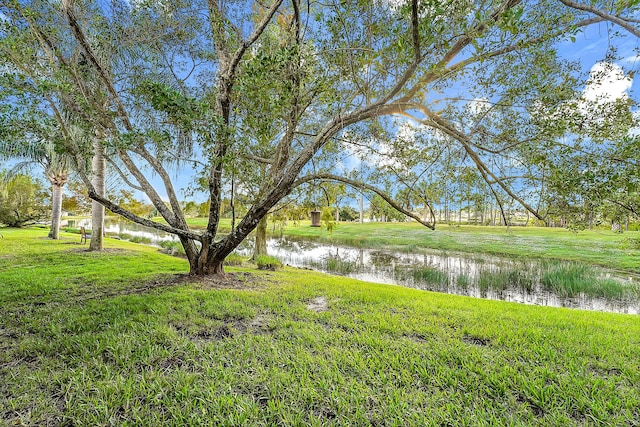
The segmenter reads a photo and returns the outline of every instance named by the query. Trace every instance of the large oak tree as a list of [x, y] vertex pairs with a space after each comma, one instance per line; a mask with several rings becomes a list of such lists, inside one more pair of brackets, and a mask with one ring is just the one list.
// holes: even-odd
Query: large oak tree
[[[303, 2], [298, 0], [177, 2], [145, 1], [102, 2], [3, 1], [1, 26], [2, 87], [6, 99], [57, 121], [64, 134], [56, 144], [76, 157], [78, 170], [93, 200], [132, 221], [177, 235], [184, 246], [192, 274], [222, 274], [224, 258], [253, 231], [270, 209], [299, 186], [312, 182], [337, 181], [376, 193], [395, 208], [432, 229], [435, 224], [412, 213], [374, 183], [341, 172], [335, 166], [346, 152], [375, 151], [378, 156], [398, 156], [415, 167], [429, 163], [419, 142], [408, 151], [400, 144], [383, 150], [371, 135], [390, 134], [399, 126], [396, 118], [408, 119], [433, 132], [430, 141], [459, 147], [461, 155], [470, 160], [496, 198], [511, 197], [541, 219], [542, 214], [517, 192], [518, 184], [491, 160], [496, 156], [521, 159], [536, 152], [549, 133], [531, 118], [533, 112], [567, 102], [581, 85], [573, 65], [557, 56], [556, 42], [569, 40], [582, 27], [606, 21], [634, 28], [632, 3], [585, 10], [568, 1], [403, 1]], [[132, 188], [144, 192], [167, 223], [153, 222], [124, 209], [101, 194], [93, 184], [88, 162], [96, 137], [111, 164]], [[210, 203], [209, 220], [204, 232], [188, 228], [172, 179], [173, 171], [187, 167], [205, 180]], [[227, 236], [217, 236], [222, 199], [231, 176], [242, 177], [254, 196], [250, 208]], [[490, 107], [470, 117], [469, 104], [480, 100]]]

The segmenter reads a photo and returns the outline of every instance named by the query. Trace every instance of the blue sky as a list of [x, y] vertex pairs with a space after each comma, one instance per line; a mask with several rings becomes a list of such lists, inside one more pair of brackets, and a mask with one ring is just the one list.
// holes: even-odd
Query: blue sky
[[[596, 64], [604, 59], [610, 44], [609, 32], [613, 29], [610, 24], [601, 23], [587, 27], [577, 35], [575, 42], [567, 41], [558, 44], [559, 54], [570, 60], [579, 61], [585, 74]], [[640, 71], [640, 40], [633, 35], [625, 34], [624, 30], [620, 30], [624, 37], [615, 39], [614, 43], [618, 48], [618, 56], [622, 58], [617, 64], [628, 71]], [[616, 96], [625, 90], [632, 98], [636, 98], [639, 92], [640, 78], [620, 81], [613, 80], [592, 90], [608, 93]], [[176, 189], [182, 197], [184, 190], [193, 180], [192, 170], [184, 169], [172, 172]], [[357, 167], [359, 163], [358, 158], [344, 159], [343, 163], [347, 169]], [[157, 189], [164, 196], [160, 180], [154, 178], [153, 182], [158, 184]], [[202, 201], [206, 200], [206, 195], [194, 196], [197, 201]], [[613, 31], [619, 30], [614, 27]]]
[[[582, 64], [583, 71], [588, 71], [598, 62], [604, 59], [611, 42], [608, 35], [612, 25], [602, 23], [587, 27], [584, 31], [577, 35], [575, 42], [566, 41], [559, 44], [559, 52], [568, 59], [578, 61]], [[618, 55], [624, 58], [616, 63], [628, 69], [638, 71], [640, 68], [640, 40], [634, 36], [621, 30], [624, 37], [618, 38], [613, 42], [618, 49]], [[634, 79], [631, 91], [638, 92], [639, 84], [638, 79]]]
[[[575, 42], [567, 41], [558, 44], [558, 51], [564, 57], [573, 61], [577, 61], [581, 64], [583, 72], [587, 73], [599, 62], [604, 60], [611, 42], [608, 36], [612, 25], [602, 23], [590, 26], [576, 36]], [[624, 58], [616, 63], [621, 67], [627, 70], [640, 70], [640, 41], [632, 35], [625, 34], [623, 38], [616, 38], [614, 42], [618, 49], [618, 56]], [[590, 89], [595, 92], [606, 93], [616, 96], [623, 92], [627, 92], [630, 96], [635, 98], [639, 92], [640, 78], [621, 81], [612, 80], [596, 87]], [[176, 177], [175, 183], [178, 190], [186, 188], [193, 179], [189, 170], [174, 173]], [[357, 168], [359, 164], [359, 159], [352, 157], [343, 159], [343, 166], [347, 169]], [[195, 196], [198, 202], [206, 200], [206, 195]]]

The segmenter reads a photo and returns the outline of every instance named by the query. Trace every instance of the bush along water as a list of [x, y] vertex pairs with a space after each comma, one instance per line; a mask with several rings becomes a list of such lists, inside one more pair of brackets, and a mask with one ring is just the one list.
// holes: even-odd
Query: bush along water
[[156, 243], [162, 248], [162, 252], [175, 256], [184, 256], [185, 254], [184, 249], [182, 245], [179, 241], [167, 240], [161, 240]]
[[242, 266], [245, 261], [245, 257], [242, 256], [237, 253], [233, 252], [226, 257], [224, 261], [224, 264], [230, 266]]
[[282, 262], [277, 258], [272, 256], [264, 255], [259, 255], [255, 260], [256, 266], [257, 264], [258, 269], [263, 270], [270, 270], [274, 271], [282, 267]]

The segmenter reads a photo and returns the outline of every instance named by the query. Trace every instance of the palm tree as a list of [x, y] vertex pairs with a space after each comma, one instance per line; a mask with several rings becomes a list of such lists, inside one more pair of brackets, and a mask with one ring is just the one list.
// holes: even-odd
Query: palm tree
[[[95, 137], [93, 141], [92, 169], [93, 175], [92, 183], [99, 195], [104, 196], [105, 186], [105, 150], [99, 137]], [[91, 219], [92, 225], [91, 241], [90, 239], [89, 249], [93, 251], [101, 251], [103, 247], [104, 221], [105, 211], [104, 206], [92, 199]]]
[[35, 164], [40, 165], [43, 169], [45, 176], [52, 186], [52, 209], [51, 226], [49, 237], [53, 239], [59, 239], [59, 229], [62, 210], [62, 201], [63, 189], [68, 179], [69, 173], [71, 166], [71, 159], [68, 155], [59, 153], [55, 149], [55, 145], [50, 141], [38, 138], [36, 138], [26, 141], [18, 141], [14, 140], [4, 141], [0, 141], [0, 158], [5, 160], [14, 159], [20, 161], [11, 168], [11, 174], [16, 174], [26, 169], [30, 169]]

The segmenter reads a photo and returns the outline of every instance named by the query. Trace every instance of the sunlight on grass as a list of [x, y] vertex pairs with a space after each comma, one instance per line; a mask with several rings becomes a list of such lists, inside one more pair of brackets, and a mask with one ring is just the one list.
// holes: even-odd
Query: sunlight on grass
[[640, 362], [637, 356], [640, 332], [638, 316], [548, 308], [460, 297], [368, 283], [286, 267], [276, 272], [230, 267], [230, 281], [169, 280], [177, 273], [189, 270], [186, 261], [159, 253], [158, 249], [106, 239], [107, 252], [89, 253], [71, 237], [56, 241], [46, 239], [46, 230], [4, 230], [0, 248], [0, 425], [226, 425], [230, 426], [319, 425], [634, 425], [640, 417]]

